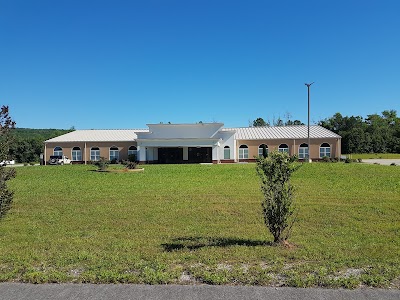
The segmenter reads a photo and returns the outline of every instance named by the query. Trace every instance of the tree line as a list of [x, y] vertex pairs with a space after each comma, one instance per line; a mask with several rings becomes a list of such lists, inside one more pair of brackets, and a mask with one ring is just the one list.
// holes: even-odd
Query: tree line
[[[371, 114], [364, 118], [360, 116], [342, 116], [339, 112], [334, 114], [332, 117], [320, 120], [317, 124], [336, 133], [342, 137], [341, 149], [343, 153], [400, 153], [400, 117], [397, 116], [396, 110], [386, 110], [379, 114]], [[279, 118], [271, 123], [275, 126], [304, 125], [301, 121], [287, 119], [284, 121]], [[257, 118], [249, 125], [254, 127], [261, 126], [270, 126], [270, 122], [266, 122], [263, 118]]]
[[395, 110], [386, 110], [379, 114], [371, 114], [364, 118], [360, 116], [343, 116], [338, 112], [331, 117], [318, 122], [319, 125], [332, 131], [342, 136], [342, 153], [400, 153], [400, 118]]
[[9, 146], [9, 158], [14, 160], [19, 163], [30, 162], [38, 162], [40, 158], [40, 154], [43, 153], [44, 145], [44, 141], [69, 132], [73, 131], [73, 129], [68, 130], [60, 129], [36, 129], [20, 128], [16, 128], [12, 130], [12, 142]]

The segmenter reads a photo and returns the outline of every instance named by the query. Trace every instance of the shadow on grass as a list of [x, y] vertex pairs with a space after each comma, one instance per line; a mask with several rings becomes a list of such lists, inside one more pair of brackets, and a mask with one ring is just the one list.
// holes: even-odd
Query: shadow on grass
[[241, 246], [246, 246], [250, 247], [259, 246], [272, 246], [273, 244], [272, 242], [257, 240], [229, 238], [202, 237], [178, 237], [180, 238], [175, 238], [169, 243], [161, 244], [165, 251], [170, 252], [174, 251], [183, 250], [195, 250], [206, 247], [218, 247]]

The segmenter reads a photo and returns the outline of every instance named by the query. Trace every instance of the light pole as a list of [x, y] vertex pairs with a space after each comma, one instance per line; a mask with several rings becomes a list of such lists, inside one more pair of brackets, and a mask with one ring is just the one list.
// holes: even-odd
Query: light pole
[[307, 85], [308, 93], [308, 161], [311, 162], [310, 153], [310, 87], [314, 82], [310, 83], [305, 83], [306, 87]]

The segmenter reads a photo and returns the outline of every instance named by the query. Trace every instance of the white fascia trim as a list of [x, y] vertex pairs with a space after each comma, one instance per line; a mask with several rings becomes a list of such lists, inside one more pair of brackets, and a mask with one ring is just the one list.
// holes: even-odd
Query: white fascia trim
[[214, 141], [217, 142], [221, 139], [217, 138], [202, 139], [200, 138], [175, 138], [167, 139], [169, 138], [161, 139], [157, 138], [159, 139], [139, 139], [135, 140], [138, 142], [155, 141], [153, 142], [164, 141], [212, 141], [210, 142]]
[[147, 147], [214, 147], [219, 141], [219, 139], [143, 139], [137, 141], [138, 145], [138, 146]]

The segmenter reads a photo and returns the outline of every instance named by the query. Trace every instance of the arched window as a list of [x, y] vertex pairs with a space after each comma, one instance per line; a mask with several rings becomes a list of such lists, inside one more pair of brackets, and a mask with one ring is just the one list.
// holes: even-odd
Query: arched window
[[268, 156], [268, 146], [265, 144], [261, 144], [260, 146], [259, 144], [258, 152], [258, 156], [260, 157], [264, 157]]
[[280, 144], [278, 150], [278, 152], [282, 152], [282, 153], [284, 152], [289, 153], [289, 148], [287, 144]]
[[308, 158], [308, 144], [304, 143], [299, 146], [299, 150], [298, 155], [299, 155], [299, 159], [304, 159]]
[[230, 148], [229, 146], [225, 146], [224, 149], [224, 159], [230, 159]]
[[134, 160], [137, 160], [137, 147], [135, 146], [130, 146], [128, 150], [128, 156], [133, 155], [135, 156]]
[[118, 147], [117, 147], [114, 146], [110, 148], [109, 153], [109, 159], [112, 160], [119, 160], [119, 151]]
[[90, 151], [90, 160], [92, 161], [96, 161], [100, 160], [100, 149], [97, 147], [92, 147]]
[[58, 146], [54, 148], [53, 153], [54, 156], [62, 156], [63, 154], [62, 148]]
[[72, 152], [72, 161], [81, 161], [82, 159], [82, 153], [80, 147], [73, 147]]
[[331, 151], [330, 144], [326, 143], [322, 143], [324, 144], [321, 144], [320, 149], [320, 158], [327, 157], [331, 157]]
[[248, 146], [246, 145], [241, 145], [239, 148], [239, 159], [248, 159]]

